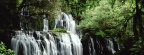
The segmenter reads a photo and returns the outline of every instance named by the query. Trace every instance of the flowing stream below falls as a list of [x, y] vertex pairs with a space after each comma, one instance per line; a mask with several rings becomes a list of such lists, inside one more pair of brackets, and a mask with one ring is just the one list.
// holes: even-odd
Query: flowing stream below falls
[[[74, 20], [73, 19], [72, 15], [68, 14], [66, 14], [62, 12], [62, 14], [58, 16], [59, 17], [55, 19], [55, 25], [54, 29], [57, 28], [62, 28], [66, 30], [67, 31], [66, 33], [58, 32], [50, 32], [49, 29], [48, 25], [48, 20], [44, 19], [43, 21], [43, 25], [44, 25], [43, 31], [21, 31], [23, 30], [15, 31], [15, 33], [16, 33], [11, 40], [11, 45], [15, 55], [100, 55], [104, 54], [102, 55], [108, 55], [103, 53], [114, 54], [116, 52], [113, 41], [109, 40], [110, 39], [100, 38], [102, 39], [98, 38], [89, 37], [87, 41], [83, 42], [81, 40], [82, 37], [78, 35], [78, 33], [76, 31], [76, 24]], [[117, 44], [117, 49], [119, 49], [118, 45]], [[106, 44], [103, 44], [104, 43]]]

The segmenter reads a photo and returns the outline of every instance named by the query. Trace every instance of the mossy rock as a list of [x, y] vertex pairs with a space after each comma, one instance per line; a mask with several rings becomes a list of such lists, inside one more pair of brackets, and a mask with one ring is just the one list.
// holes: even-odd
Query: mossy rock
[[59, 32], [66, 33], [67, 31], [61, 28], [55, 28], [57, 29], [53, 29], [52, 32]]

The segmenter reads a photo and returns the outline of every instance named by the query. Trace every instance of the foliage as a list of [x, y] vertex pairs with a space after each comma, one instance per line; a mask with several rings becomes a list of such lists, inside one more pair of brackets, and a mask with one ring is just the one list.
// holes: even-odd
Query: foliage
[[[43, 20], [44, 18], [50, 20], [50, 25], [51, 24], [54, 22], [51, 22], [51, 20], [52, 20], [56, 17], [54, 16], [60, 13], [60, 4], [59, 0], [40, 0], [32, 1], [34, 0], [29, 0], [27, 1], [23, 1], [21, 4], [21, 6], [25, 6], [19, 10], [21, 14], [22, 13], [24, 15], [20, 15], [21, 17], [21, 22], [24, 24], [22, 26], [26, 27], [24, 26], [28, 25], [34, 29], [37, 30], [42, 30], [43, 26]], [[24, 2], [24, 4], [22, 3]], [[45, 18], [44, 16], [45, 14]]]
[[61, 2], [61, 9], [63, 12], [70, 13], [79, 21], [82, 19], [79, 17], [82, 13], [83, 12], [87, 10], [88, 9], [90, 9], [98, 5], [98, 2], [101, 0], [60, 0]]
[[130, 54], [134, 55], [136, 54], [139, 55], [143, 55], [144, 53], [143, 41], [142, 43], [143, 40], [141, 39], [137, 41], [137, 42], [133, 44], [132, 48], [130, 48], [130, 52], [131, 51], [133, 52]]
[[61, 28], [56, 28], [51, 31], [53, 32], [61, 32], [66, 33], [67, 31]]
[[6, 47], [3, 42], [0, 42], [0, 55], [14, 55], [12, 50], [10, 49], [6, 49]]
[[104, 37], [109, 36], [115, 35], [117, 32], [115, 29], [107, 29], [103, 31], [101, 30], [98, 31], [94, 34], [96, 35]]
[[43, 25], [42, 24], [42, 20], [43, 20], [42, 16], [45, 15], [46, 15], [47, 20], [48, 19], [55, 18], [55, 15], [59, 14], [60, 10], [60, 1], [58, 0], [12, 0], [14, 1], [8, 0], [2, 0], [0, 3], [0, 19], [1, 17], [0, 24], [0, 30], [5, 30], [3, 31], [10, 30], [15, 30], [19, 29], [18, 30], [22, 28], [25, 30], [33, 30], [31, 29], [38, 30], [42, 30]]
[[[15, 1], [8, 0], [4, 0], [0, 2], [0, 6], [3, 8], [0, 8], [0, 18], [2, 18], [5, 20], [1, 20], [0, 23], [1, 27], [0, 29], [11, 29], [9, 30], [17, 29], [21, 29], [20, 25], [24, 27], [22, 28], [26, 30], [29, 29], [43, 30], [42, 29], [42, 18], [43, 20], [42, 16], [45, 15], [46, 15], [46, 18], [50, 20], [56, 18], [57, 17], [54, 17], [62, 11], [63, 12], [72, 13], [76, 18], [76, 19], [80, 21], [80, 17], [79, 17], [82, 12], [95, 6], [98, 4], [99, 0], [94, 0], [96, 1], [92, 0], [13, 0]], [[5, 26], [6, 24], [8, 26]], [[20, 23], [21, 21], [21, 25]], [[52, 24], [51, 22], [50, 24]], [[3, 25], [4, 23], [5, 25]], [[97, 3], [94, 3], [95, 2]], [[6, 15], [8, 16], [5, 16]], [[27, 26], [29, 27], [26, 27]]]
[[[0, 19], [1, 17], [0, 24], [0, 33], [5, 32], [11, 30], [20, 29], [20, 22], [24, 24], [21, 25], [26, 28], [28, 28], [25, 26], [32, 26], [32, 28], [38, 30], [42, 30], [43, 26], [42, 20], [45, 18], [49, 20], [50, 23], [48, 24], [53, 24], [53, 21], [55, 17], [55, 15], [59, 14], [62, 10], [62, 12], [70, 13], [74, 16], [76, 20], [80, 21], [78, 28], [85, 30], [84, 35], [90, 35], [95, 36], [93, 35], [104, 37], [110, 36], [108, 37], [116, 37], [119, 42], [123, 44], [125, 48], [127, 48], [127, 45], [129, 49], [126, 49], [127, 50], [134, 52], [130, 54], [137, 54], [144, 51], [141, 49], [144, 49], [143, 45], [144, 41], [143, 42], [144, 38], [142, 35], [143, 33], [144, 21], [144, 14], [143, 16], [144, 10], [143, 8], [144, 2], [143, 0], [2, 0], [0, 3]], [[60, 28], [57, 28], [52, 30], [54, 32], [65, 32], [67, 31]], [[52, 29], [54, 25], [51, 25], [50, 28]], [[46, 15], [46, 17], [43, 17], [43, 15]], [[0, 49], [2, 49], [5, 47], [1, 47]], [[130, 45], [127, 44], [128, 43], [130, 43]], [[4, 53], [6, 50], [5, 48]]]
[[[90, 9], [85, 12], [83, 12], [81, 16], [82, 16], [83, 20], [81, 21], [79, 26], [78, 26], [79, 28], [94, 29], [94, 30], [96, 33], [96, 35], [107, 36], [117, 35], [115, 34], [120, 32], [118, 31], [121, 31], [123, 29], [123, 25], [125, 24], [127, 19], [131, 19], [131, 18], [133, 15], [133, 9], [131, 8], [135, 8], [134, 7], [133, 5], [135, 5], [128, 2], [124, 3], [126, 4], [120, 4], [123, 2], [115, 1], [115, 4], [114, 4], [112, 8], [110, 3], [108, 2], [110, 1], [103, 0], [99, 2], [99, 6], [96, 7], [92, 9]], [[130, 7], [131, 9], [129, 9]], [[126, 12], [128, 13], [125, 13]]]
[[140, 0], [101, 0], [100, 2], [99, 0], [99, 5], [95, 7], [91, 8], [93, 9], [88, 9], [85, 11], [81, 13], [83, 14], [79, 15], [82, 17], [82, 21], [81, 21], [79, 26], [77, 26], [81, 29], [82, 27], [85, 32], [85, 34], [86, 36], [88, 32], [89, 35], [95, 36], [94, 35], [103, 37], [107, 37], [107, 36], [111, 37], [115, 37], [119, 43], [121, 43], [123, 46], [124, 52], [128, 52], [127, 53], [123, 53], [123, 49], [122, 51], [121, 49], [122, 53], [118, 55], [120, 55], [124, 54], [125, 55], [129, 52], [129, 54], [136, 55], [142, 55], [144, 54], [143, 51], [143, 47], [144, 49], [143, 44], [144, 43], [143, 39], [144, 41], [143, 32], [144, 23], [143, 16], [144, 18], [143, 13], [144, 12], [143, 5], [144, 1]]

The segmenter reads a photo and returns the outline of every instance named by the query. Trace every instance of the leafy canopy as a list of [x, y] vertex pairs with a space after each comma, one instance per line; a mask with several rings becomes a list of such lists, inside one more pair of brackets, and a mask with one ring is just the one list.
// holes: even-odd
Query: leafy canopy
[[134, 12], [133, 11], [134, 6], [135, 8], [134, 4], [127, 2], [124, 3], [120, 1], [116, 0], [112, 8], [112, 4], [108, 2], [110, 1], [108, 0], [102, 0], [99, 2], [99, 6], [96, 6], [96, 7], [92, 9], [88, 9], [84, 12], [83, 12], [81, 16], [82, 16], [83, 20], [81, 21], [79, 26], [78, 26], [79, 28], [92, 29], [96, 30], [95, 33], [97, 35], [106, 36], [110, 36], [115, 34], [119, 31], [123, 29], [123, 25], [124, 25], [127, 19], [131, 19], [131, 16], [132, 18]]

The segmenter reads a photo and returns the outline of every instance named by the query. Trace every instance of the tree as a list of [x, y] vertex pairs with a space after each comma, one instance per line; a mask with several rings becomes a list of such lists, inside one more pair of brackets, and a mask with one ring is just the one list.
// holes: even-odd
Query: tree
[[[143, 34], [143, 22], [144, 20], [142, 19], [143, 17], [143, 1], [141, 0], [137, 1], [139, 0], [110, 0], [104, 1], [106, 0], [101, 0], [99, 3], [99, 5], [92, 9], [90, 9], [82, 13], [81, 17], [83, 18], [81, 22], [80, 23], [79, 27], [84, 29], [83, 30], [85, 31], [85, 35], [88, 35], [100, 37], [106, 37], [111, 38], [115, 37], [119, 43], [121, 43], [125, 48], [122, 49], [118, 55], [125, 54], [129, 55], [132, 54], [136, 54], [140, 55], [144, 54], [142, 48], [143, 50], [143, 40], [142, 42], [143, 36], [142, 38]], [[127, 53], [122, 53], [125, 52]]]

